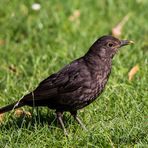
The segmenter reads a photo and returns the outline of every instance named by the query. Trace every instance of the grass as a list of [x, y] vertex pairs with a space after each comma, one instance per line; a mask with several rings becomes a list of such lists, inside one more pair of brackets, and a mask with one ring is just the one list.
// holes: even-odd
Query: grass
[[[38, 12], [31, 9], [32, 4], [36, 1], [1, 0], [0, 11], [0, 91], [0, 106], [3, 106], [18, 99], [35, 88], [39, 82], [51, 74], [57, 71], [62, 67], [74, 59], [83, 55], [96, 38], [105, 34], [110, 34], [112, 29], [125, 15], [130, 14], [130, 17], [123, 29], [121, 38], [131, 39], [135, 41], [135, 46], [124, 47], [116, 56], [113, 61], [113, 67], [111, 77], [103, 94], [93, 103], [79, 112], [80, 117], [88, 128], [88, 132], [83, 131], [68, 113], [64, 114], [65, 125], [69, 133], [68, 139], [64, 136], [63, 132], [57, 125], [55, 120], [54, 111], [39, 107], [39, 111], [35, 110], [32, 118], [26, 117], [16, 117], [13, 112], [6, 113], [4, 117], [3, 122], [0, 126], [0, 147], [11, 147], [20, 148], [29, 147], [33, 148], [52, 147], [106, 147], [148, 147], [148, 57], [148, 23], [146, 18], [148, 18], [147, 0], [116, 1], [114, 0], [95, 1], [87, 0], [84, 2], [78, 0], [72, 1], [38, 1], [42, 7]], [[131, 82], [128, 81], [128, 73], [135, 64], [139, 64], [140, 69]], [[80, 17], [71, 22], [68, 18], [77, 8], [80, 12]], [[28, 107], [23, 108], [27, 111], [33, 111]], [[47, 126], [50, 121], [51, 127]]]

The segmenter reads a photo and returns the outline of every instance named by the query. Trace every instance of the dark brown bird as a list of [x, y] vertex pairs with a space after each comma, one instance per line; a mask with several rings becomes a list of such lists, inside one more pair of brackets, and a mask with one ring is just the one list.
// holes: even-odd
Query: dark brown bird
[[133, 43], [132, 41], [124, 40], [120, 40], [112, 36], [103, 36], [94, 42], [94, 43], [89, 49], [87, 53], [82, 57], [73, 61], [67, 65], [58, 72], [51, 75], [40, 83], [38, 87], [33, 91], [25, 96], [20, 100], [12, 104], [2, 108], [0, 108], [0, 114], [26, 105], [33, 107], [36, 106], [46, 106], [52, 109], [56, 109], [57, 118], [59, 122], [64, 130], [64, 131], [67, 136], [67, 133], [63, 123], [62, 116], [63, 112], [66, 111], [70, 112], [73, 117], [81, 124], [84, 129], [85, 127], [77, 116], [77, 111], [82, 108], [88, 105], [96, 99], [102, 92], [108, 80], [109, 76], [111, 72], [112, 59], [120, 47]]

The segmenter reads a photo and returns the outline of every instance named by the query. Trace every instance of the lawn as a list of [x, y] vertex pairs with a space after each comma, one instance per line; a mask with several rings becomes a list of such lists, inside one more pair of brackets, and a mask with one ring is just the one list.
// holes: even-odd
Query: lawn
[[[88, 0], [82, 1], [78, 0], [68, 1], [63, 0], [37, 1], [40, 4], [40, 9], [34, 11], [33, 5], [36, 1], [16, 0], [1, 0], [0, 3], [0, 106], [3, 106], [19, 99], [32, 90], [37, 86], [39, 82], [58, 70], [71, 61], [83, 55], [97, 38], [103, 35], [111, 34], [112, 29], [128, 14], [129, 17], [122, 29], [120, 38], [133, 40], [135, 43], [134, 45], [122, 48], [118, 54], [114, 57], [112, 71], [110, 78], [105, 90], [97, 100], [85, 108], [79, 111], [79, 116], [89, 131], [84, 131], [74, 120], [68, 113], [64, 113], [65, 126], [69, 134], [68, 138], [65, 137], [61, 128], [59, 128], [55, 119], [55, 115], [54, 111], [47, 108], [43, 108], [33, 109], [27, 106], [22, 108], [26, 112], [28, 111], [33, 115], [19, 116], [13, 111], [5, 114], [0, 119], [0, 147], [11, 148], [25, 148], [65, 147], [63, 148], [78, 147], [101, 147], [105, 148], [110, 147], [148, 147], [148, 19], [148, 0], [118, 0], [106, 0], [102, 1], [94, 0]], [[139, 66], [139, 71], [133, 77], [131, 81], [128, 80], [128, 73], [137, 63]]]

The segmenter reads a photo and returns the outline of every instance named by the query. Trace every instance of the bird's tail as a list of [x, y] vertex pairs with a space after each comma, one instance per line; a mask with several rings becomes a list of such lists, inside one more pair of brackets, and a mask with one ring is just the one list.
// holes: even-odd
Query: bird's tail
[[24, 103], [22, 101], [18, 101], [16, 102], [11, 104], [4, 107], [0, 108], [0, 114], [7, 112], [20, 107], [24, 106]]

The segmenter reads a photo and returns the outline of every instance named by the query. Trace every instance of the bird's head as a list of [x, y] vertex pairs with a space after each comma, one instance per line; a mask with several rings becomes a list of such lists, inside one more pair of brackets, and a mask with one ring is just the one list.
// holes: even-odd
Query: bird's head
[[112, 36], [102, 36], [102, 37], [95, 41], [95, 43], [91, 46], [89, 51], [92, 52], [97, 55], [101, 57], [102, 58], [113, 58], [114, 54], [115, 55], [119, 48], [121, 48], [123, 46], [128, 45], [134, 43], [133, 41], [125, 40], [120, 40]]

